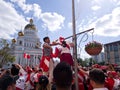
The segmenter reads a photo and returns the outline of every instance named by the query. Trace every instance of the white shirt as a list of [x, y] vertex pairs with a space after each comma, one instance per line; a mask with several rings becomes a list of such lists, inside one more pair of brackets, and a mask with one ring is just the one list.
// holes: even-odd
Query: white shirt
[[67, 47], [59, 46], [58, 48], [60, 52], [61, 50], [61, 54], [66, 53], [71, 53], [69, 48]]
[[120, 80], [118, 79], [114, 79], [114, 87], [118, 87], [120, 84]]
[[95, 88], [92, 90], [109, 90], [106, 88]]
[[25, 89], [25, 85], [26, 77], [25, 75], [21, 76], [20, 76], [18, 80], [16, 82], [16, 87], [21, 89], [24, 90]]

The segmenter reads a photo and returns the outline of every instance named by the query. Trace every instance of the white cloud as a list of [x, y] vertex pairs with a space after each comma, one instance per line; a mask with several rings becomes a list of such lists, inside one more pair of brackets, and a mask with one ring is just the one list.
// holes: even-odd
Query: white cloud
[[33, 4], [33, 6], [34, 16], [38, 18], [39, 20], [40, 18], [40, 16], [42, 11], [39, 5], [37, 4]]
[[[92, 3], [95, 4], [99, 4], [99, 5], [104, 3], [105, 0], [92, 0]], [[109, 3], [110, 0], [108, 0]], [[107, 1], [107, 0], [106, 0], [106, 1]]]
[[64, 16], [63, 18], [63, 16], [56, 13], [50, 13], [46, 12], [48, 13], [42, 13], [41, 18], [44, 23], [44, 27], [46, 27], [51, 31], [53, 31], [61, 29], [63, 25], [65, 18]]
[[101, 7], [97, 5], [96, 5], [92, 7], [91, 6], [92, 10], [96, 11], [100, 9]]
[[0, 34], [0, 38], [10, 39], [12, 34], [13, 35], [22, 28], [20, 27], [24, 25], [27, 23], [22, 15], [19, 15], [15, 9], [14, 9], [12, 4], [4, 1], [2, 0], [0, 0], [0, 13], [1, 11], [0, 18], [0, 29], [1, 33]]
[[68, 28], [72, 29], [72, 22], [69, 22], [68, 24]]
[[120, 1], [116, 4], [119, 6], [120, 5]]
[[114, 2], [119, 2], [119, 0], [110, 0]]
[[78, 4], [80, 1], [81, 0], [77, 0]]
[[65, 18], [61, 15], [56, 13], [42, 12], [42, 8], [41, 10], [40, 5], [36, 4], [37, 3], [32, 4], [28, 4], [27, 5], [26, 0], [11, 0], [11, 2], [13, 2], [17, 4], [24, 12], [25, 13], [29, 13], [31, 10], [33, 12], [33, 16], [37, 18], [42, 20], [43, 22], [42, 28], [43, 27], [45, 29], [47, 29], [51, 31], [54, 31], [62, 28]]
[[93, 5], [106, 6], [106, 7], [110, 5], [112, 8], [112, 5], [115, 5], [116, 6], [120, 4], [120, 0], [92, 0], [92, 3]]
[[17, 3], [20, 8], [25, 12], [23, 13], [30, 13], [28, 12], [32, 10], [32, 5], [28, 4], [26, 4], [26, 0], [11, 0], [11, 2]]
[[41, 11], [42, 11], [39, 5], [35, 3], [33, 4], [28, 4], [27, 5], [26, 0], [11, 0], [11, 2], [13, 2], [17, 4], [23, 11], [25, 13], [30, 13], [28, 12], [33, 11], [33, 16], [38, 18], [39, 19], [40, 19]]
[[120, 35], [120, 18], [119, 20], [120, 16], [120, 7], [116, 7], [118, 8], [113, 9], [112, 13], [104, 15], [101, 17], [90, 23], [89, 22], [89, 26], [88, 24], [83, 26], [82, 28], [82, 30], [84, 26], [84, 29], [93, 28], [94, 26], [95, 30], [95, 33], [93, 33], [98, 35], [105, 36], [115, 36], [113, 37], [118, 36]]

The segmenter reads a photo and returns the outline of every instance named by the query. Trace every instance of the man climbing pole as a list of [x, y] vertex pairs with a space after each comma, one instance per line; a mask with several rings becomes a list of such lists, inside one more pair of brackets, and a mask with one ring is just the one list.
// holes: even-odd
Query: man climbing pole
[[49, 81], [51, 82], [52, 81], [52, 77], [53, 65], [54, 63], [52, 58], [53, 56], [53, 52], [52, 54], [53, 51], [52, 46], [59, 44], [55, 42], [52, 42], [52, 45], [50, 42], [50, 38], [48, 37], [44, 37], [43, 40], [44, 41], [43, 48], [43, 54], [42, 58], [40, 62], [40, 68], [42, 68], [45, 75], [49, 76]]

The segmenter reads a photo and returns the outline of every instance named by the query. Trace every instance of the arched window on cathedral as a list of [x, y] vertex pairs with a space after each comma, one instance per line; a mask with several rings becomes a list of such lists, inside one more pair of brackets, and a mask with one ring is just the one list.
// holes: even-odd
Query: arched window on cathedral
[[30, 43], [28, 43], [28, 48], [30, 45]]
[[26, 43], [24, 43], [24, 47], [26, 47]]
[[26, 47], [28, 47], [28, 43], [26, 43]]
[[22, 41], [19, 41], [19, 45], [22, 45]]
[[31, 47], [33, 48], [33, 43]]

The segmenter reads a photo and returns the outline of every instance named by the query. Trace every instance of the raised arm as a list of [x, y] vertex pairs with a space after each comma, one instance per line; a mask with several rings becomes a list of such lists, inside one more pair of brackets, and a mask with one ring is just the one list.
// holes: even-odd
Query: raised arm
[[60, 43], [56, 41], [53, 41], [52, 44], [49, 45], [52, 46], [59, 45]]
[[43, 47], [46, 48], [50, 48], [51, 49], [52, 48], [50, 44], [49, 46], [46, 42], [44, 45], [43, 43]]

